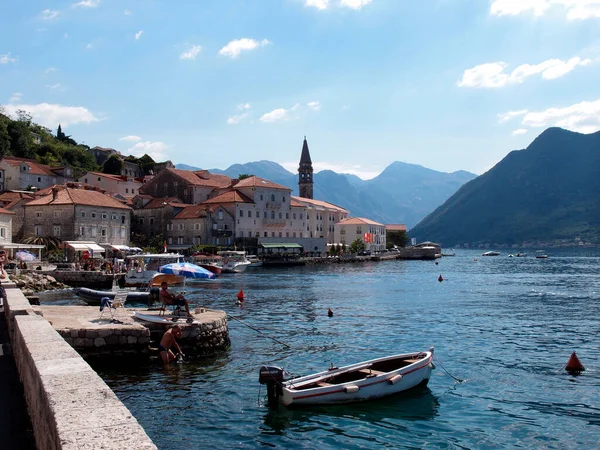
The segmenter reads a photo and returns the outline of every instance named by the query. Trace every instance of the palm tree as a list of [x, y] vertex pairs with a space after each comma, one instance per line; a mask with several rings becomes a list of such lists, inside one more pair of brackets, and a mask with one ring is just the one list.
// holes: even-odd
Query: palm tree
[[61, 244], [61, 240], [54, 236], [27, 236], [22, 239], [21, 243], [33, 245], [44, 245], [48, 251], [57, 250]]

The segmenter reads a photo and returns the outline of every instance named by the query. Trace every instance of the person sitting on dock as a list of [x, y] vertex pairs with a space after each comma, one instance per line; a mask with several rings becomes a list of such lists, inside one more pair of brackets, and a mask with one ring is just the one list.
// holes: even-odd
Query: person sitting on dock
[[176, 359], [176, 355], [174, 353], [171, 349], [173, 345], [179, 354], [183, 355], [180, 347], [176, 340], [176, 339], [181, 339], [182, 335], [182, 330], [177, 324], [175, 326], [166, 331], [163, 336], [159, 345], [159, 353], [164, 365], [168, 365], [168, 364]]
[[181, 294], [175, 295], [168, 291], [168, 285], [166, 281], [161, 282], [160, 298], [161, 302], [167, 305], [184, 306], [188, 317], [192, 317], [189, 308], [189, 303], [187, 299]]

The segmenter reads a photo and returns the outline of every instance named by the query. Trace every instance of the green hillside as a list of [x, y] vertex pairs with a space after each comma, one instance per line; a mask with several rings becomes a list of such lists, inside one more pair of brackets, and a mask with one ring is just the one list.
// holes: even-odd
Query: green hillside
[[471, 245], [486, 244], [501, 246], [532, 242], [537, 244], [572, 245], [581, 240], [594, 243], [600, 243], [600, 132], [586, 135], [557, 128], [549, 128], [533, 141], [527, 149], [512, 152], [488, 172], [467, 183], [445, 202], [410, 231], [410, 236], [420, 241], [429, 240], [438, 242], [447, 247], [453, 247], [467, 243]]

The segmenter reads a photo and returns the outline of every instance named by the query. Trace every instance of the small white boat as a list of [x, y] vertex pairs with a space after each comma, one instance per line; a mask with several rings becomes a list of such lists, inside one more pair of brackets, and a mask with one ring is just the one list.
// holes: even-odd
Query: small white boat
[[223, 258], [221, 264], [222, 273], [239, 273], [245, 271], [246, 267], [250, 266], [251, 262], [247, 260], [245, 251], [218, 251], [217, 254]]
[[148, 322], [152, 323], [168, 325], [181, 324], [199, 324], [200, 322], [192, 318], [192, 320], [188, 322], [188, 318], [184, 315], [180, 317], [167, 317], [155, 315], [147, 314], [140, 313], [139, 311], [135, 311], [134, 318], [144, 322]]
[[328, 405], [363, 401], [375, 399], [399, 393], [428, 383], [433, 367], [433, 347], [429, 351], [423, 352], [402, 354], [379, 358], [339, 368], [333, 367], [326, 371], [302, 377], [285, 380], [285, 372], [281, 367], [261, 366], [258, 382], [267, 385], [268, 405], [274, 406], [280, 403], [285, 406], [316, 405]]
[[263, 265], [263, 262], [259, 259], [257, 255], [248, 255], [247, 254], [246, 259], [251, 263], [249, 267], [251, 268], [255, 267], [259, 267]]
[[[166, 264], [181, 262], [183, 261], [183, 255], [170, 253], [160, 253], [158, 254], [147, 254], [131, 255], [127, 257], [129, 268], [125, 276], [125, 287], [146, 287], [151, 285], [154, 277], [160, 274], [158, 268]], [[186, 277], [174, 275], [164, 279], [169, 285], [178, 284], [183, 284]]]
[[484, 253], [483, 252], [482, 256], [499, 256], [500, 254], [500, 252], [494, 251], [489, 251]]

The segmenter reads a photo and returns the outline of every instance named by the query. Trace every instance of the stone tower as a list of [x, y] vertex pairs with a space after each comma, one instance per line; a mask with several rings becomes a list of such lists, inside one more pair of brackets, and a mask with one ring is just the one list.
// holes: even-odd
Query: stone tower
[[298, 172], [299, 172], [299, 179], [298, 183], [299, 187], [299, 197], [304, 198], [313, 199], [313, 169], [308, 147], [306, 136], [304, 138], [302, 150]]

